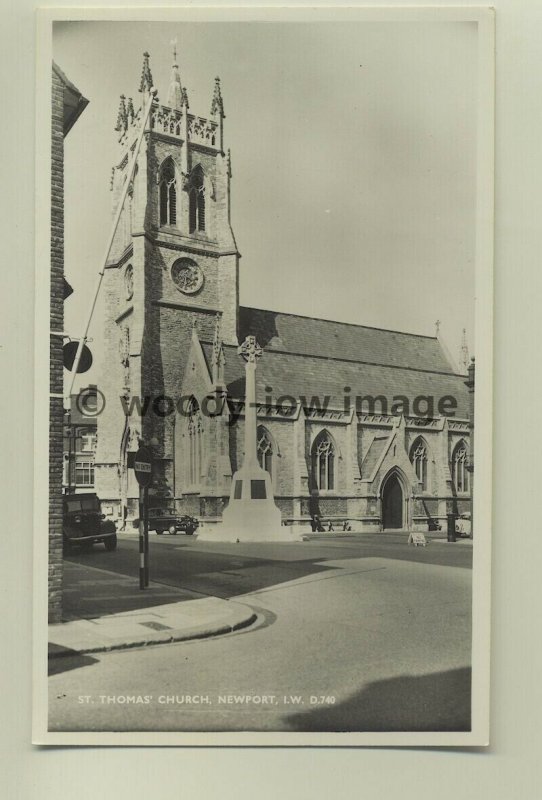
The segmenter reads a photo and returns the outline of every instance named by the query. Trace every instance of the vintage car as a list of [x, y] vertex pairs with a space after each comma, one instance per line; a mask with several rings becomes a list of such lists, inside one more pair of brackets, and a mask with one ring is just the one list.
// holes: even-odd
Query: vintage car
[[[159, 536], [166, 532], [172, 535], [182, 532], [188, 535], [193, 535], [199, 525], [199, 521], [195, 518], [189, 515], [178, 515], [173, 508], [163, 506], [150, 508], [148, 514], [148, 525], [150, 531], [154, 530]], [[139, 527], [139, 519], [134, 519], [134, 527]]]
[[105, 520], [105, 516], [101, 510], [100, 501], [95, 493], [79, 493], [81, 494], [65, 495], [63, 501], [63, 543], [65, 552], [73, 546], [91, 547], [95, 543], [103, 543], [106, 550], [111, 551], [115, 550], [117, 546], [117, 537], [115, 523], [110, 520]]
[[455, 532], [457, 536], [464, 536], [471, 537], [472, 531], [471, 515], [469, 512], [465, 512], [458, 517], [455, 522]]

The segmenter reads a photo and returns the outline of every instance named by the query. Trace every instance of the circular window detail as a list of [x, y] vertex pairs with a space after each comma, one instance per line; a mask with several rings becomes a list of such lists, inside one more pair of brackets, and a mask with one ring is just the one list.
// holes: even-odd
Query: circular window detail
[[174, 262], [171, 268], [171, 277], [178, 290], [186, 294], [195, 294], [201, 289], [204, 281], [203, 273], [201, 269], [193, 260], [186, 258], [181, 258]]
[[125, 269], [124, 278], [125, 294], [126, 300], [132, 299], [134, 292], [134, 283], [133, 268], [130, 263]]

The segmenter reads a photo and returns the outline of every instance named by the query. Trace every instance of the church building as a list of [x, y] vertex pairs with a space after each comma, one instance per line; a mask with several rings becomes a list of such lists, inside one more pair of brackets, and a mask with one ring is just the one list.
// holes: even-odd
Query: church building
[[[253, 336], [263, 351], [256, 370], [257, 442], [259, 464], [270, 473], [275, 499], [284, 524], [307, 525], [316, 514], [325, 523], [365, 531], [430, 530], [445, 526], [447, 515], [471, 512], [473, 454], [474, 364], [462, 375], [453, 364], [438, 336], [423, 336], [248, 307], [239, 305], [239, 252], [230, 216], [232, 175], [229, 151], [226, 147], [224, 106], [218, 77], [210, 94], [210, 114], [204, 118], [192, 113], [175, 58], [166, 103], [155, 97], [103, 280], [105, 315], [103, 374], [98, 385], [107, 402], [98, 420], [98, 443], [95, 464], [96, 489], [104, 507], [123, 524], [138, 515], [138, 489], [133, 470], [133, 456], [142, 441], [154, 450], [153, 506], [163, 502], [210, 524], [219, 521], [229, 498], [232, 477], [242, 461], [244, 413], [244, 361], [238, 349], [247, 336]], [[114, 212], [128, 177], [128, 167], [153, 83], [149, 55], [145, 52], [140, 84], [141, 108], [137, 111], [131, 98], [121, 97], [117, 123], [119, 157], [110, 181]]]

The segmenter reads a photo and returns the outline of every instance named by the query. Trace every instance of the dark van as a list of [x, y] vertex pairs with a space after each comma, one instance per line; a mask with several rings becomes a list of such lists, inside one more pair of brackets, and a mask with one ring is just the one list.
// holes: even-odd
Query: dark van
[[91, 547], [95, 543], [103, 543], [107, 551], [114, 551], [117, 546], [117, 536], [114, 522], [105, 518], [101, 511], [100, 501], [95, 493], [80, 493], [82, 494], [66, 495], [63, 500], [64, 515], [63, 520], [63, 542], [65, 552], [74, 545]]

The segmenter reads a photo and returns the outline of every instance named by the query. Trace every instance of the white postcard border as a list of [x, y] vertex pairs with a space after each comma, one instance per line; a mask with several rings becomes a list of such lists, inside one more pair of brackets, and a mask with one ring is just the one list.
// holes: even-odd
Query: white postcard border
[[33, 644], [33, 743], [49, 745], [218, 746], [329, 747], [354, 746], [403, 746], [464, 747], [486, 745], [489, 740], [490, 575], [491, 561], [491, 470], [477, 470], [473, 514], [478, 524], [473, 546], [473, 631], [472, 728], [471, 732], [361, 733], [187, 733], [135, 732], [125, 733], [53, 732], [47, 731], [47, 575], [48, 541], [44, 533], [44, 520], [48, 519], [48, 477], [47, 462], [49, 427], [49, 390], [50, 182], [50, 110], [51, 104], [50, 69], [52, 54], [52, 23], [56, 20], [204, 21], [331, 20], [392, 21], [477, 21], [479, 28], [479, 84], [478, 179], [475, 316], [477, 361], [475, 404], [476, 409], [475, 454], [478, 463], [491, 464], [492, 432], [493, 187], [494, 157], [494, 13], [491, 8], [391, 7], [310, 7], [264, 8], [239, 6], [234, 8], [74, 8], [40, 9], [37, 21], [37, 52], [36, 165], [35, 381], [34, 559]]

